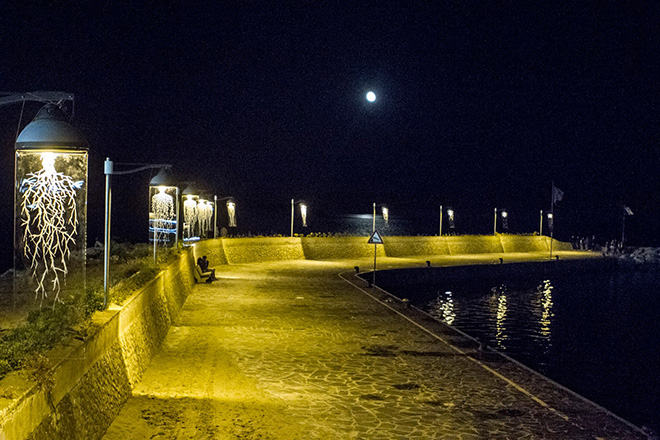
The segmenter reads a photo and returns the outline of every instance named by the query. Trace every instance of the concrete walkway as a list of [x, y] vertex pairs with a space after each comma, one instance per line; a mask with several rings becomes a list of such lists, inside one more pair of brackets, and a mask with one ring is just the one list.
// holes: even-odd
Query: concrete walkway
[[[218, 267], [221, 281], [197, 286], [135, 391], [106, 434], [106, 439], [479, 439], [553, 439], [646, 438], [638, 430], [596, 406], [529, 371], [492, 353], [479, 352], [473, 342], [389, 299], [386, 295], [366, 289], [352, 275], [354, 265], [369, 267], [371, 260], [326, 262], [300, 261]], [[447, 257], [431, 258], [434, 265], [495, 262], [501, 255], [488, 255], [465, 258]], [[421, 266], [429, 258], [403, 259], [379, 258], [379, 267]], [[507, 261], [538, 259], [541, 255], [506, 255]]]

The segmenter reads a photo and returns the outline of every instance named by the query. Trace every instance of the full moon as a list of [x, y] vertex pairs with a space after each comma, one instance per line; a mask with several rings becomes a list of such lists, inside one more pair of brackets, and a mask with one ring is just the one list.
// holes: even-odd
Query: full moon
[[370, 102], [374, 102], [376, 99], [376, 95], [374, 92], [370, 91], [366, 94], [366, 99]]

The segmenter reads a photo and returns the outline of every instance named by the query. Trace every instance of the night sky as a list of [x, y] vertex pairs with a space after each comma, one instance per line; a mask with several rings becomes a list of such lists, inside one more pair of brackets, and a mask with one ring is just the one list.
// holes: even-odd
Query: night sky
[[[4, 2], [0, 9], [0, 90], [11, 92], [58, 90], [76, 94], [74, 124], [90, 142], [89, 240], [102, 236], [104, 158], [133, 163], [171, 163], [181, 180], [196, 181], [211, 194], [236, 197], [239, 231], [287, 233], [291, 197], [309, 202], [309, 231], [324, 231], [328, 219], [346, 214], [369, 214], [372, 202], [387, 203], [394, 221], [415, 221], [410, 233], [436, 234], [438, 205], [455, 207], [458, 233], [492, 232], [492, 207], [508, 207], [512, 233], [537, 231], [539, 210], [549, 209], [551, 181], [566, 194], [556, 208], [557, 236], [594, 234], [603, 239], [619, 238], [623, 203], [636, 213], [627, 222], [631, 244], [660, 244], [660, 162], [660, 7], [657, 2], [454, 1], [394, 2], [297, 2], [278, 7], [272, 2], [220, 2], [202, 7], [190, 2], [137, 2], [146, 6], [116, 6], [114, 2], [36, 2]], [[140, 195], [153, 173], [116, 177], [114, 235], [146, 241], [147, 195]], [[0, 248], [11, 247], [13, 146], [21, 111], [20, 103], [0, 108], [1, 174], [3, 225]], [[20, 129], [32, 119], [41, 105], [27, 102]], [[377, 92], [378, 99], [373, 105], [363, 98], [368, 89]]]

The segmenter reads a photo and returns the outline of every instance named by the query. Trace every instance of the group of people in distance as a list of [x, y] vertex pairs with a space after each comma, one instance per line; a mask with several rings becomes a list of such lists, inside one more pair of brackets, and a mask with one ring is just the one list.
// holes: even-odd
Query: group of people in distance
[[206, 275], [206, 274], [210, 272], [210, 274], [205, 282], [210, 283], [217, 280], [218, 280], [215, 275], [215, 268], [209, 268], [209, 262], [206, 255], [205, 255], [200, 258], [198, 258], [197, 263], [201, 270], [202, 274]]

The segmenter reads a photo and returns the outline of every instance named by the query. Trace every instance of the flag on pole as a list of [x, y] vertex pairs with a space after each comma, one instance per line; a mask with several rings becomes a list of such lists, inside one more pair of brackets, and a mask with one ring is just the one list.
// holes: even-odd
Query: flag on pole
[[558, 188], [553, 185], [552, 188], [552, 201], [553, 205], [558, 202], [562, 201], [565, 193]]
[[624, 205], [624, 215], [627, 215], [632, 216], [633, 214], [633, 212], [629, 207]]

